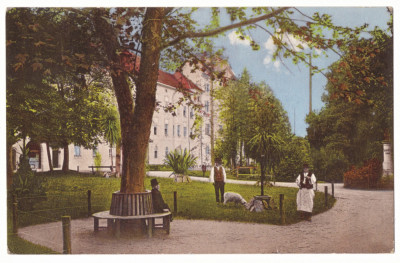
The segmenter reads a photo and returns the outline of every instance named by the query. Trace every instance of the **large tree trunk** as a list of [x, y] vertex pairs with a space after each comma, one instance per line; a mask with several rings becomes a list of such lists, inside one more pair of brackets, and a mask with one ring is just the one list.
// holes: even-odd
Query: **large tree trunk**
[[161, 49], [161, 36], [163, 20], [165, 13], [165, 8], [147, 8], [143, 23], [142, 38], [142, 52], [140, 68], [137, 82], [136, 83], [136, 98], [135, 109], [133, 110], [134, 103], [132, 93], [127, 80], [127, 74], [121, 71], [119, 58], [116, 51], [119, 47], [117, 37], [114, 33], [114, 29], [101, 16], [105, 14], [103, 10], [97, 10], [95, 14], [95, 21], [96, 27], [112, 66], [111, 71], [111, 75], [116, 96], [120, 115], [122, 144], [122, 171], [120, 193], [135, 193], [144, 191], [145, 165], [146, 151], [150, 135], [151, 123], [155, 107], [156, 90]]
[[11, 190], [12, 183], [13, 179], [13, 173], [14, 175], [13, 168], [12, 151], [12, 145], [14, 145], [7, 142], [7, 155], [6, 153], [7, 159], [7, 190]]
[[48, 157], [49, 169], [52, 173], [53, 170], [53, 166], [51, 156], [49, 144], [50, 143], [46, 142], [47, 157]]
[[64, 158], [63, 162], [62, 171], [66, 172], [69, 171], [69, 152], [68, 143], [64, 143], [63, 147], [64, 151]]
[[146, 151], [150, 136], [151, 124], [155, 107], [157, 82], [158, 78], [159, 63], [161, 51], [162, 35], [162, 28], [165, 12], [165, 8], [147, 8], [143, 24], [142, 37], [142, 56], [137, 85], [136, 103], [133, 118], [133, 126], [129, 147], [124, 147], [129, 154], [124, 156], [123, 165], [129, 169], [128, 173], [124, 172], [123, 177], [127, 179], [124, 185], [121, 181], [121, 192], [140, 192], [144, 191], [145, 166]]
[[116, 147], [116, 176], [119, 177], [120, 177], [121, 171], [120, 167], [121, 165], [121, 142], [119, 142], [121, 141], [117, 142]]

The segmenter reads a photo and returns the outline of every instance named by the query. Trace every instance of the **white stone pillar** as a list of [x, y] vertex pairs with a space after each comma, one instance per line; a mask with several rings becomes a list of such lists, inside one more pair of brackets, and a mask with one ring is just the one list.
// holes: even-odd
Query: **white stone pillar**
[[393, 166], [391, 154], [391, 144], [388, 142], [383, 142], [383, 165], [382, 163], [383, 171], [383, 176], [387, 176], [388, 175], [393, 174]]

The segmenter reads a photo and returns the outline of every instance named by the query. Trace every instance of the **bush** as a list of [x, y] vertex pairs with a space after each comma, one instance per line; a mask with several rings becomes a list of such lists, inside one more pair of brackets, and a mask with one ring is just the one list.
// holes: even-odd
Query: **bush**
[[357, 168], [352, 165], [351, 169], [344, 174], [344, 187], [351, 188], [365, 189], [374, 188], [378, 188], [378, 183], [381, 177], [382, 170], [382, 166], [381, 162], [377, 159], [371, 159], [363, 163], [365, 164], [361, 168]]
[[[97, 151], [94, 159], [94, 162], [95, 166], [101, 166], [102, 162], [102, 157], [100, 153], [98, 152]], [[96, 171], [99, 171], [99, 168], [96, 168]]]
[[169, 165], [176, 174], [183, 174], [187, 175], [188, 169], [196, 164], [197, 157], [195, 157], [189, 152], [185, 149], [184, 151], [175, 149], [174, 151], [167, 154], [165, 161], [164, 161], [166, 165]]
[[23, 153], [20, 158], [19, 168], [13, 177], [12, 194], [16, 195], [18, 199], [18, 209], [26, 211], [32, 210], [35, 203], [46, 200], [46, 192], [43, 186], [45, 179], [42, 177], [36, 175], [32, 170], [30, 166], [27, 154], [26, 155], [22, 149]]

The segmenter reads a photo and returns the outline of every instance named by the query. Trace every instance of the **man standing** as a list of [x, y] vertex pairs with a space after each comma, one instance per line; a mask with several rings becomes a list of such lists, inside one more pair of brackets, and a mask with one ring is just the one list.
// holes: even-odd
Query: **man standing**
[[298, 191], [296, 200], [297, 204], [297, 209], [300, 213], [300, 218], [304, 218], [308, 221], [311, 221], [311, 217], [313, 208], [313, 200], [315, 195], [314, 192], [313, 187], [316, 182], [316, 178], [313, 173], [309, 171], [309, 167], [306, 163], [303, 166], [303, 172], [297, 177], [296, 182], [299, 187], [299, 191]]
[[222, 167], [220, 158], [216, 158], [215, 161], [215, 166], [211, 169], [210, 173], [209, 182], [213, 182], [215, 190], [216, 198], [216, 202], [220, 202], [219, 193], [221, 193], [221, 202], [224, 202], [224, 187], [226, 179], [226, 173], [224, 168]]
[[[159, 191], [160, 187], [157, 180], [156, 179], [152, 179], [151, 181], [152, 191], [151, 189], [152, 197], [153, 209], [155, 213], [161, 213], [170, 211], [169, 205], [165, 203], [162, 196], [161, 192]], [[172, 223], [173, 217], [172, 219], [172, 214], [171, 212], [170, 220]]]

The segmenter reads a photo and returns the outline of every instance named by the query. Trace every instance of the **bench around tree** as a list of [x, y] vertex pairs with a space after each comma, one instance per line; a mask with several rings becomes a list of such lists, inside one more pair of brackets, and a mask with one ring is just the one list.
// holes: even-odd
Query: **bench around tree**
[[[121, 232], [121, 221], [126, 220], [142, 220], [146, 225], [148, 237], [153, 237], [153, 229], [161, 229], [165, 230], [168, 235], [170, 232], [170, 218], [171, 212], [157, 213], [154, 214], [140, 215], [125, 216], [111, 215], [108, 210], [107, 211], [99, 212], [92, 215], [94, 219], [94, 230], [96, 233], [99, 229], [104, 228], [111, 229], [113, 233], [116, 237], [119, 237]], [[107, 220], [107, 227], [102, 227], [98, 224], [100, 219], [104, 219]], [[163, 221], [162, 224], [155, 224], [155, 218], [162, 218]]]

